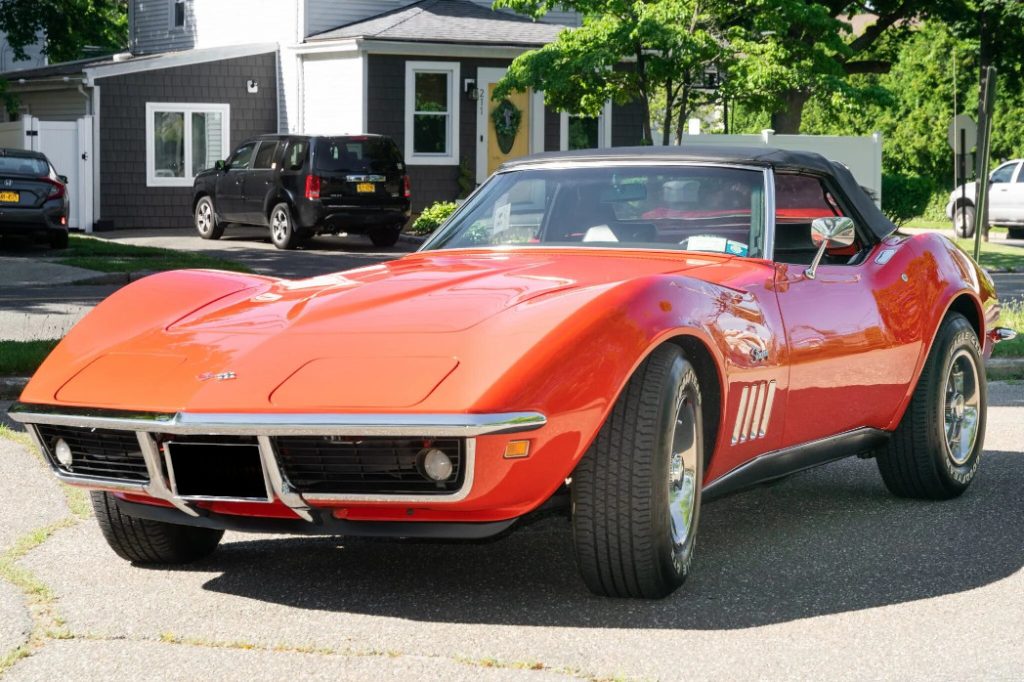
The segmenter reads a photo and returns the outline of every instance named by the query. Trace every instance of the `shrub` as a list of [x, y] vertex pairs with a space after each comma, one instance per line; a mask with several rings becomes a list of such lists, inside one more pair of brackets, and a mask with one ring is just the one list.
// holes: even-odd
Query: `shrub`
[[457, 208], [457, 204], [453, 202], [445, 202], [437, 202], [425, 209], [416, 219], [413, 223], [409, 231], [415, 235], [426, 235], [431, 233], [439, 227]]
[[882, 180], [882, 210], [895, 225], [900, 226], [909, 220], [922, 214], [930, 202], [935, 189], [929, 180], [916, 175], [884, 174]]

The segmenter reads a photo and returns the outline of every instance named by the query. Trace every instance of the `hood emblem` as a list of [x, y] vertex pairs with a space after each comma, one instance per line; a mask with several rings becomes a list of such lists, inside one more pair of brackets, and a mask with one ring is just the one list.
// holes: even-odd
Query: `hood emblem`
[[222, 381], [235, 379], [237, 375], [232, 371], [228, 371], [217, 373], [207, 372], [201, 374], [197, 377], [199, 381], [207, 381], [211, 379], [218, 381]]
[[5, 179], [4, 182], [4, 186], [8, 186], [9, 187], [13, 185], [13, 180], [11, 179]]

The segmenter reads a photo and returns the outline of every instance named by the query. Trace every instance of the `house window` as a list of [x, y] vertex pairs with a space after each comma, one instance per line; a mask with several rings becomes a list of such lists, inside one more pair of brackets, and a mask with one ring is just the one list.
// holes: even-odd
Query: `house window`
[[459, 161], [459, 100], [457, 96], [460, 70], [458, 62], [426, 62], [408, 61], [406, 65], [405, 120], [405, 159], [409, 165], [457, 165]]
[[182, 104], [146, 103], [147, 162], [147, 186], [191, 186], [195, 175], [205, 169], [213, 167], [217, 160], [224, 159], [229, 151], [229, 129], [230, 107], [226, 104]]
[[171, 0], [171, 22], [172, 28], [180, 29], [185, 27], [187, 19], [186, 4], [187, 0]]
[[607, 103], [599, 117], [587, 117], [570, 114], [563, 112], [561, 116], [560, 127], [560, 150], [564, 151], [584, 149], [606, 148], [611, 146], [611, 104]]

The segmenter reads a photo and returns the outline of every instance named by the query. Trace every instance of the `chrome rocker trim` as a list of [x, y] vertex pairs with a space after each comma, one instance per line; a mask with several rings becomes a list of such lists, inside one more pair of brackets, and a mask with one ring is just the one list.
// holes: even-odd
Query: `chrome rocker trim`
[[316, 435], [469, 437], [492, 434], [505, 434], [536, 430], [547, 424], [546, 416], [537, 412], [518, 412], [479, 414], [402, 414], [262, 413], [160, 413], [16, 403], [8, 410], [12, 419], [27, 424], [42, 424], [190, 435], [244, 435], [267, 436]]

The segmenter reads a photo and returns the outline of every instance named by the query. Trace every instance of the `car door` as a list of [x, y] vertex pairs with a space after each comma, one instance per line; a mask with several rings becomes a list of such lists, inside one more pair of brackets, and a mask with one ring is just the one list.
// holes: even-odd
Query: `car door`
[[1019, 225], [1024, 224], [1024, 163], [1018, 164], [1015, 176], [1012, 182], [1007, 184], [1006, 192], [1007, 198], [1007, 223], [1010, 223]]
[[248, 172], [257, 142], [249, 141], [239, 146], [227, 161], [224, 172], [217, 178], [215, 204], [220, 217], [227, 222], [245, 222], [244, 217], [243, 190], [245, 176]]
[[1014, 191], [1014, 180], [1018, 173], [1020, 166], [1020, 162], [1011, 162], [1002, 165], [993, 172], [990, 177], [989, 196], [989, 224], [999, 224], [1015, 221], [1017, 192]]
[[247, 223], [262, 225], [267, 225], [266, 201], [268, 194], [272, 191], [277, 173], [277, 158], [280, 143], [278, 139], [265, 139], [260, 142], [249, 171], [245, 175], [243, 186], [243, 218]]
[[[790, 351], [790, 370], [783, 447], [810, 442], [865, 426], [879, 428], [887, 425], [907, 391], [912, 378], [920, 342], [912, 295], [913, 285], [902, 277], [909, 273], [914, 255], [908, 241], [895, 239], [867, 254], [868, 231], [858, 223], [858, 241], [849, 249], [826, 256], [812, 277], [806, 273], [816, 251], [810, 231], [813, 218], [845, 215], [859, 221], [846, 207], [850, 205], [823, 178], [807, 175], [776, 173], [775, 284]], [[892, 251], [881, 258], [875, 252]]]

